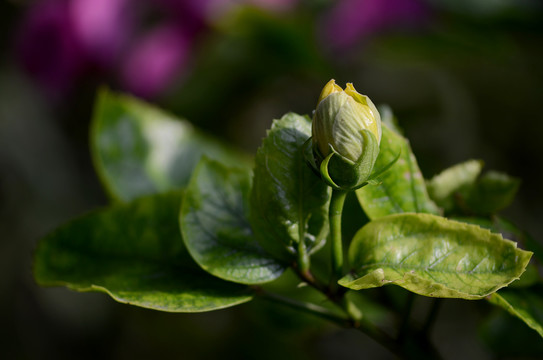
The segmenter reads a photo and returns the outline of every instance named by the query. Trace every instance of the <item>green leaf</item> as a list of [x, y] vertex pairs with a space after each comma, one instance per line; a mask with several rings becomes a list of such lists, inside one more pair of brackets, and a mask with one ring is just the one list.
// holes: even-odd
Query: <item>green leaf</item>
[[388, 170], [377, 178], [381, 182], [377, 185], [368, 185], [356, 191], [359, 200], [364, 210], [370, 219], [375, 219], [392, 214], [410, 212], [439, 214], [439, 210], [428, 195], [423, 177], [420, 171], [407, 139], [391, 130], [386, 125], [382, 123], [382, 136], [379, 155], [373, 169], [383, 168], [396, 158], [400, 152], [399, 160]]
[[526, 268], [532, 253], [518, 249], [515, 243], [480, 227], [450, 220], [430, 214], [397, 214], [375, 220], [367, 224], [355, 235], [349, 250], [349, 260], [354, 271], [339, 281], [341, 285], [356, 290], [378, 287], [388, 284], [395, 284], [423, 296], [472, 299], [480, 299], [494, 292], [519, 278]]
[[259, 284], [273, 280], [280, 276], [286, 267], [274, 259], [264, 251], [255, 238], [248, 220], [249, 194], [251, 186], [251, 170], [228, 168], [219, 163], [203, 158], [195, 170], [187, 189], [183, 203], [180, 221], [184, 241], [190, 253], [194, 259], [203, 269], [220, 278], [231, 281], [246, 284]]
[[532, 289], [526, 289], [504, 290], [491, 295], [486, 299], [491, 303], [501, 307], [507, 311], [512, 315], [518, 318], [528, 325], [531, 328], [538, 332], [541, 337], [543, 337], [543, 302], [542, 289], [538, 288], [537, 291], [529, 291]]
[[274, 122], [256, 155], [253, 186], [250, 198], [251, 211], [250, 218], [253, 229], [264, 249], [283, 261], [289, 261], [295, 258], [299, 241], [303, 240], [309, 253], [313, 253], [323, 246], [328, 230], [328, 216], [329, 188], [308, 166], [303, 155], [303, 145], [311, 135], [311, 123], [308, 118], [290, 112]]
[[35, 254], [34, 274], [38, 284], [45, 286], [66, 286], [74, 290], [104, 292], [120, 302], [157, 310], [172, 312], [200, 312], [223, 308], [249, 301], [253, 295], [247, 287], [223, 281], [208, 274], [194, 263], [184, 246], [179, 229], [178, 217], [181, 194], [175, 193], [143, 198], [129, 204], [118, 205], [86, 215], [63, 226], [40, 241]]
[[471, 160], [455, 165], [443, 171], [427, 182], [428, 193], [435, 203], [447, 212], [451, 211], [455, 206], [455, 196], [460, 189], [467, 187], [472, 186], [481, 172], [483, 166], [483, 162], [479, 160]]
[[144, 102], [131, 97], [114, 93], [104, 89], [100, 93], [96, 104], [91, 133], [92, 156], [98, 173], [104, 185], [112, 198], [123, 201], [129, 201], [143, 195], [164, 192], [186, 186], [193, 169], [203, 154], [226, 163], [240, 166], [249, 163], [248, 159], [195, 129], [190, 123], [172, 116]]
[[489, 171], [482, 176], [471, 188], [463, 193], [464, 204], [468, 211], [480, 215], [484, 215], [493, 214], [503, 209], [512, 203], [520, 185], [520, 180], [503, 173], [493, 171]]
[[482, 161], [470, 160], [447, 169], [427, 182], [428, 191], [431, 197], [437, 204], [443, 208], [446, 214], [450, 213], [466, 215], [491, 215], [508, 206], [513, 200], [520, 185], [520, 180], [502, 173], [490, 171], [479, 178], [483, 165]]

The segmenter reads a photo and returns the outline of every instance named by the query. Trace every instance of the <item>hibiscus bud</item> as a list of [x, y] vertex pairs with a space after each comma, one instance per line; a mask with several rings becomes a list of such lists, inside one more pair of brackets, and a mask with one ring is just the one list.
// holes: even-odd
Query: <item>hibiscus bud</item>
[[379, 113], [374, 105], [368, 97], [357, 92], [351, 83], [347, 84], [345, 90], [341, 89], [332, 79], [322, 90], [313, 119], [312, 132], [313, 150], [315, 161], [324, 179], [333, 187], [349, 190], [362, 186], [369, 178], [379, 151], [379, 145], [381, 138], [381, 121]]

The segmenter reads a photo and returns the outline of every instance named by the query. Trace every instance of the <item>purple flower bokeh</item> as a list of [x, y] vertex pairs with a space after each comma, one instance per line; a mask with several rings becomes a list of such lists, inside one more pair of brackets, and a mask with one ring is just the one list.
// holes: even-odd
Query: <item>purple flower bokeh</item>
[[159, 5], [160, 9], [166, 13], [178, 26], [182, 26], [184, 33], [190, 36], [194, 36], [198, 34], [206, 28], [209, 17], [214, 0], [155, 0], [156, 4]]
[[125, 89], [129, 89], [136, 95], [147, 98], [153, 97], [160, 93], [175, 77], [183, 67], [189, 54], [190, 45], [190, 41], [176, 25], [163, 25], [158, 28], [151, 31], [144, 36], [139, 41], [133, 48], [128, 51], [122, 70], [121, 82]]
[[209, 29], [209, 23], [239, 5], [257, 6], [270, 11], [281, 11], [290, 9], [299, 0], [244, 0], [240, 1], [226, 0], [37, 0], [29, 9], [21, 25], [17, 41], [17, 48], [21, 63], [28, 73], [54, 97], [60, 97], [73, 89], [79, 81], [92, 75], [95, 80], [118, 83], [125, 90], [147, 98], [159, 96], [181, 73], [198, 37]]
[[[184, 65], [193, 39], [206, 29], [204, 1], [146, 0], [41, 0], [30, 7], [22, 23], [17, 41], [17, 49], [22, 65], [33, 78], [54, 98], [68, 93], [78, 81], [91, 74], [95, 77], [104, 81], [120, 83], [123, 89], [145, 97], [153, 97], [158, 95], [169, 86]], [[157, 25], [150, 29], [146, 18], [148, 10], [152, 10], [154, 16], [160, 17]]]
[[70, 16], [74, 33], [83, 48], [89, 61], [93, 61], [102, 66], [106, 67], [111, 66], [118, 60], [125, 45], [133, 33], [134, 23], [134, 14], [129, 11], [130, 0], [70, 0]]
[[325, 17], [323, 21], [323, 26], [324, 32], [323, 36], [330, 48], [337, 49], [346, 49], [378, 32], [383, 30], [398, 29], [409, 27], [418, 26], [425, 23], [429, 17], [429, 10], [425, 4], [420, 0], [342, 0], [337, 3]]
[[74, 78], [79, 77], [84, 69], [84, 59], [83, 50], [73, 30], [68, 1], [43, 1], [38, 3], [30, 9], [22, 26], [17, 40], [17, 50], [22, 64], [30, 75], [47, 89], [54, 96], [69, 90]]

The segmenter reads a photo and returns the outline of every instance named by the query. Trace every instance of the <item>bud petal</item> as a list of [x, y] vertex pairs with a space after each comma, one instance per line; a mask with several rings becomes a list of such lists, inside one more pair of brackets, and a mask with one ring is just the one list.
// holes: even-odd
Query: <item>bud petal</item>
[[335, 92], [341, 92], [343, 91], [341, 87], [336, 84], [334, 79], [332, 79], [326, 84], [321, 92], [317, 105], [325, 98], [329, 95]]

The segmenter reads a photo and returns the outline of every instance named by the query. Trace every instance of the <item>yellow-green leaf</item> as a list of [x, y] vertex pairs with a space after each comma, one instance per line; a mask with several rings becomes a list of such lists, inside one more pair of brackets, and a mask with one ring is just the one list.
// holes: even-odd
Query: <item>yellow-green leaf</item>
[[349, 250], [349, 259], [352, 272], [340, 280], [340, 285], [357, 290], [382, 286], [388, 284], [394, 284], [421, 295], [433, 297], [480, 299], [494, 292], [519, 278], [524, 271], [531, 257], [532, 253], [517, 248], [515, 243], [480, 227], [446, 219], [435, 215], [407, 213], [393, 215], [377, 219], [367, 224], [355, 235]]

